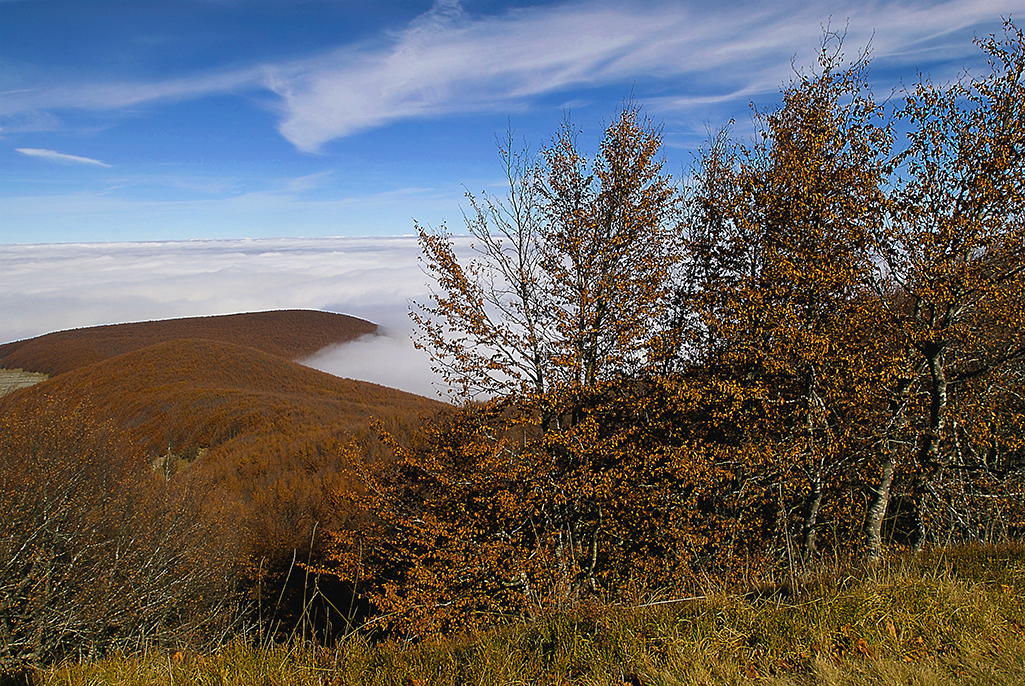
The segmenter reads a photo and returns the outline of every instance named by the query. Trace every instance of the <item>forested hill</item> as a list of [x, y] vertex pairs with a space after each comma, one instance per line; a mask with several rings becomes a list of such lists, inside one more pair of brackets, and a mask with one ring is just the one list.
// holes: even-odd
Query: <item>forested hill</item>
[[[267, 589], [284, 582], [293, 550], [309, 547], [313, 530], [342, 527], [351, 512], [334, 504], [331, 495], [348, 492], [352, 461], [390, 459], [390, 451], [377, 437], [375, 425], [406, 442], [424, 419], [449, 407], [441, 402], [375, 384], [336, 377], [257, 348], [224, 341], [186, 338], [143, 345], [146, 332], [208, 331], [225, 337], [230, 331], [252, 345], [267, 345], [297, 357], [322, 346], [331, 323], [350, 324], [350, 335], [374, 329], [372, 324], [339, 315], [328, 315], [327, 326], [315, 329], [321, 313], [268, 313], [264, 316], [221, 318], [236, 326], [214, 327], [192, 326], [196, 321], [169, 322], [178, 328], [128, 325], [124, 336], [117, 326], [97, 329], [102, 335], [62, 338], [70, 354], [109, 354], [116, 345], [140, 348], [68, 370], [34, 386], [14, 391], [0, 399], [0, 456], [22, 454], [20, 446], [52, 440], [57, 446], [44, 452], [47, 460], [71, 471], [83, 464], [78, 443], [104, 441], [104, 466], [96, 468], [97, 477], [123, 466], [132, 478], [152, 485], [154, 471], [170, 493], [185, 499], [196, 512], [188, 518], [231, 534], [234, 565], [260, 564]], [[21, 351], [59, 355], [61, 345], [24, 346]], [[302, 323], [323, 336], [303, 339]], [[284, 327], [280, 338], [274, 338], [268, 320]], [[40, 369], [27, 354], [22, 365]], [[284, 326], [291, 314], [297, 326]]]
[[312, 310], [281, 310], [273, 311], [107, 325], [55, 332], [33, 338], [0, 345], [0, 368], [18, 368], [28, 371], [45, 373], [53, 376], [156, 344], [187, 339], [223, 342], [242, 345], [290, 360], [306, 357], [330, 345], [353, 340], [363, 335], [377, 333], [377, 326], [370, 322], [346, 315]]
[[247, 442], [246, 435], [260, 436], [263, 444], [247, 446], [246, 452], [268, 452], [271, 435], [295, 437], [365, 433], [372, 416], [390, 423], [417, 423], [419, 414], [435, 412], [442, 404], [429, 399], [370, 383], [340, 378], [249, 347], [216, 341], [181, 340], [160, 343], [66, 373], [27, 391], [45, 394], [69, 406], [91, 407], [101, 414], [96, 420], [111, 419], [129, 431], [151, 456], [169, 450], [178, 454], [204, 446], [216, 454], [223, 443]]
[[[320, 545], [321, 530], [343, 528], [354, 510], [337, 504], [337, 496], [351, 492], [354, 466], [392, 458], [387, 445], [378, 439], [377, 427], [406, 442], [423, 421], [449, 406], [434, 400], [370, 383], [336, 377], [292, 361], [329, 345], [376, 331], [374, 324], [342, 315], [292, 311], [119, 325], [63, 332], [2, 347], [0, 364], [53, 373], [50, 379], [0, 396], [0, 550], [20, 550], [32, 560], [0, 567], [0, 597], [10, 596], [14, 607], [41, 607], [30, 623], [0, 612], [0, 682], [5, 668], [46, 653], [48, 660], [61, 656], [67, 630], [42, 635], [36, 625], [64, 627], [62, 618], [73, 614], [101, 631], [93, 641], [111, 641], [126, 613], [149, 613], [153, 596], [167, 600], [167, 614], [144, 625], [179, 626], [184, 620], [206, 626], [208, 616], [228, 617], [233, 607], [259, 606], [264, 590], [276, 599], [277, 622], [293, 622], [305, 606], [304, 585], [287, 586], [297, 550], [310, 560]], [[47, 602], [35, 601], [37, 585], [8, 571], [43, 569], [34, 556], [65, 560]], [[183, 603], [192, 603], [191, 619], [181, 620]], [[132, 562], [120, 562], [127, 549], [139, 554]], [[328, 602], [346, 608], [346, 598], [333, 596]]]
[[281, 459], [274, 435], [318, 443], [327, 436], [366, 434], [371, 416], [405, 433], [402, 426], [418, 424], [420, 415], [435, 413], [443, 404], [422, 397], [369, 383], [339, 378], [293, 362], [327, 346], [377, 331], [376, 325], [356, 318], [326, 312], [290, 310], [112, 325], [63, 331], [0, 346], [0, 366], [50, 374], [50, 380], [7, 398], [10, 408], [30, 401], [31, 396], [46, 396], [52, 403], [94, 414], [96, 423], [113, 420], [151, 458], [168, 453], [187, 454], [201, 448], [212, 453], [206, 462], [228, 449], [225, 443], [245, 443], [248, 436], [259, 436], [258, 447], [247, 447], [246, 452], [268, 453], [262, 458], [272, 463]]

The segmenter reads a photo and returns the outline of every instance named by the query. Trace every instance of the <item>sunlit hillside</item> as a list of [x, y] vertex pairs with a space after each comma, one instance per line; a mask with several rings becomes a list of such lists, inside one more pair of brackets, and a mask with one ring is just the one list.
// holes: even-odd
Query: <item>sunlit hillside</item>
[[[316, 533], [344, 526], [351, 513], [333, 503], [331, 495], [348, 490], [353, 462], [386, 458], [389, 454], [377, 438], [374, 421], [397, 437], [408, 437], [422, 421], [447, 407], [437, 401], [370, 383], [339, 378], [290, 360], [375, 330], [374, 324], [340, 315], [315, 312], [273, 312], [257, 314], [120, 325], [63, 332], [4, 346], [1, 365], [53, 373], [50, 379], [0, 397], [0, 414], [8, 420], [3, 438], [18, 455], [37, 442], [32, 436], [52, 436], [62, 447], [43, 451], [55, 474], [79, 469], [76, 460], [96, 460], [78, 447], [105, 440], [103, 471], [125, 467], [130, 479], [165, 483], [173, 497], [191, 502], [196, 522], [235, 542], [236, 568], [249, 569], [234, 582], [249, 585], [252, 602], [264, 591], [278, 599], [278, 617], [287, 621], [289, 594], [281, 595], [297, 553], [307, 560]], [[302, 599], [302, 584], [290, 592]]]
[[92, 327], [56, 332], [33, 338], [0, 345], [0, 368], [21, 369], [55, 375], [158, 343], [186, 339], [218, 341], [243, 345], [288, 359], [302, 359], [330, 345], [353, 340], [361, 336], [377, 332], [377, 326], [371, 322], [341, 314], [310, 310], [280, 310], [273, 311], [131, 323]]
[[[441, 405], [431, 400], [374, 384], [338, 378], [257, 349], [230, 343], [202, 340], [181, 340], [161, 343], [64, 373], [23, 392], [45, 394], [66, 403], [91, 405], [106, 418], [115, 418], [139, 440], [149, 454], [156, 456], [168, 452], [182, 454], [202, 448], [210, 450], [210, 457], [233, 450], [253, 436], [298, 435], [306, 432], [333, 433], [365, 430], [371, 416], [399, 425]], [[269, 449], [262, 442], [247, 448], [247, 455]]]
[[[444, 405], [435, 401], [369, 383], [338, 378], [254, 348], [209, 340], [181, 340], [159, 343], [60, 374], [46, 382], [10, 395], [12, 405], [44, 396], [51, 403], [78, 408], [98, 424], [112, 418], [145, 454], [151, 467], [172, 479], [177, 472], [216, 488], [238, 508], [240, 522], [252, 514], [263, 534], [291, 547], [294, 535], [308, 537], [313, 521], [332, 518], [332, 511], [322, 503], [325, 488], [335, 485], [344, 456], [352, 445], [362, 455], [379, 456], [382, 448], [370, 435], [370, 420], [376, 419], [397, 436], [407, 435], [423, 416], [434, 414]], [[295, 351], [305, 347], [300, 337], [280, 340], [279, 348]], [[129, 340], [138, 328], [121, 338], [116, 327], [108, 327], [110, 341]]]

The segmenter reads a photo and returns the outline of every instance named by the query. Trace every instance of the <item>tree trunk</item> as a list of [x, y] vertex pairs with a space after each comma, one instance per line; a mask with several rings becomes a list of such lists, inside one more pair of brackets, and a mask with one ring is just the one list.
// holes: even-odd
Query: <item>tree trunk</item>
[[823, 495], [821, 477], [817, 476], [811, 482], [812, 491], [806, 504], [802, 535], [802, 545], [801, 556], [803, 564], [808, 564], [817, 553], [817, 518]]
[[866, 560], [873, 565], [881, 562], [883, 545], [882, 538], [882, 526], [890, 498], [894, 467], [891, 457], [885, 456], [882, 463], [882, 476], [879, 485], [867, 510], [864, 530], [867, 540]]
[[930, 489], [931, 481], [943, 465], [943, 442], [946, 429], [949, 403], [948, 382], [942, 362], [943, 346], [937, 345], [926, 349], [931, 382], [930, 395], [929, 426], [922, 437], [917, 456], [917, 472], [914, 480], [913, 493], [913, 500], [915, 508], [915, 530], [912, 541], [912, 547], [915, 552], [919, 552], [924, 544], [928, 534], [925, 513], [925, 503]]

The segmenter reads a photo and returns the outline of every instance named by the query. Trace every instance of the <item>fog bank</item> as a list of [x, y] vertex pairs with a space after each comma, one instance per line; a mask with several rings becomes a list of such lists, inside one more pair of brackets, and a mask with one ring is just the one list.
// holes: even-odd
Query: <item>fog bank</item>
[[328, 349], [303, 363], [336, 375], [370, 381], [437, 398], [428, 357], [411, 346], [408, 302], [428, 297], [427, 279], [418, 263], [419, 250], [415, 237], [403, 237], [231, 240], [168, 242], [0, 245], [0, 344], [60, 330], [116, 323], [279, 309], [316, 309], [353, 315], [380, 324], [383, 334]]

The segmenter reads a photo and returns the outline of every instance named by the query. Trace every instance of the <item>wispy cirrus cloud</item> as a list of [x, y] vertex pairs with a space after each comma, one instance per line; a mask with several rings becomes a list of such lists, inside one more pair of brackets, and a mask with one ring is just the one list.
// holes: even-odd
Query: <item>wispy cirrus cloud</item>
[[832, 2], [764, 4], [758, 3], [641, 3], [577, 3], [512, 10], [497, 16], [470, 18], [454, 0], [438, 0], [433, 9], [383, 46], [346, 50], [270, 71], [269, 86], [282, 97], [281, 134], [301, 150], [315, 151], [326, 142], [395, 121], [477, 111], [508, 111], [527, 106], [541, 96], [579, 89], [642, 81], [653, 90], [679, 93], [642, 99], [657, 101], [662, 110], [682, 110], [711, 104], [740, 103], [775, 90], [791, 75], [794, 56], [799, 64], [812, 61], [824, 24], [846, 25], [851, 52], [872, 42], [875, 58], [902, 63], [956, 60], [975, 50], [967, 40], [945, 45], [943, 37], [982, 23], [991, 24], [1022, 6], [1021, 0], [990, 0], [986, 2]]
[[15, 151], [21, 154], [39, 159], [60, 164], [75, 164], [96, 166], [109, 168], [113, 165], [95, 159], [79, 156], [61, 153], [52, 150], [31, 148], [16, 148]]
[[436, 0], [434, 7], [401, 30], [305, 58], [204, 72], [151, 82], [84, 82], [17, 89], [0, 98], [0, 115], [13, 121], [55, 110], [122, 111], [145, 104], [231, 93], [271, 92], [277, 96], [278, 131], [300, 151], [316, 152], [327, 142], [398, 121], [488, 111], [512, 112], [537, 105], [541, 98], [563, 94], [571, 100], [583, 89], [634, 85], [637, 96], [665, 113], [683, 114], [744, 107], [748, 100], [772, 93], [791, 75], [792, 59], [799, 65], [811, 63], [825, 22], [847, 27], [851, 52], [872, 42], [874, 59], [892, 67], [938, 65], [941, 75], [954, 72], [975, 49], [962, 33], [977, 27], [994, 30], [1000, 17], [1019, 14], [1025, 7], [1023, 0], [882, 0], [863, 2], [836, 0], [779, 3], [733, 2], [569, 2], [511, 9], [492, 15], [471, 15], [455, 0]]

